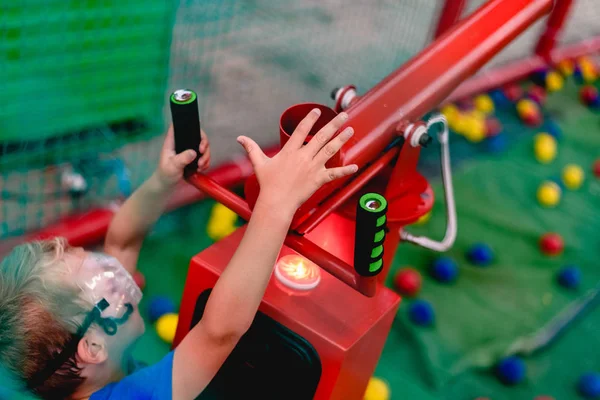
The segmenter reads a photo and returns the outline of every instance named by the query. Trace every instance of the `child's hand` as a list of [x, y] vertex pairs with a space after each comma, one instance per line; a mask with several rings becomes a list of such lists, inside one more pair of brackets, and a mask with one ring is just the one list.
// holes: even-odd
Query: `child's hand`
[[350, 126], [331, 140], [333, 136], [347, 119], [347, 113], [341, 113], [324, 127], [312, 138], [308, 144], [304, 145], [305, 139], [320, 115], [320, 110], [314, 109], [302, 120], [286, 144], [277, 155], [272, 158], [267, 157], [256, 143], [250, 138], [243, 136], [238, 137], [238, 141], [246, 150], [253, 166], [260, 186], [260, 197], [276, 209], [285, 209], [294, 213], [296, 209], [324, 184], [351, 174], [357, 171], [357, 165], [351, 165], [327, 169], [324, 164], [350, 139], [354, 132]]
[[[191, 149], [176, 155], [175, 149], [174, 132], [172, 124], [168, 131], [161, 151], [159, 163], [157, 171], [157, 175], [161, 183], [167, 188], [171, 187], [180, 181], [183, 176], [184, 169], [188, 164], [194, 160], [196, 156], [196, 152]], [[210, 148], [208, 138], [204, 131], [200, 130], [201, 140], [199, 150], [202, 155], [198, 161], [198, 171], [201, 172], [207, 169], [210, 164]]]

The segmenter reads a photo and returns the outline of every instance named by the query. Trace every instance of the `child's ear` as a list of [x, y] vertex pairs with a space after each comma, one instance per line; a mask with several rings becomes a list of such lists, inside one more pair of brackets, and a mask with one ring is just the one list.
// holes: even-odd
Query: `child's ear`
[[87, 334], [79, 341], [77, 351], [78, 358], [84, 363], [93, 364], [100, 364], [107, 360], [108, 354], [105, 341], [103, 337], [96, 334], [92, 331]]

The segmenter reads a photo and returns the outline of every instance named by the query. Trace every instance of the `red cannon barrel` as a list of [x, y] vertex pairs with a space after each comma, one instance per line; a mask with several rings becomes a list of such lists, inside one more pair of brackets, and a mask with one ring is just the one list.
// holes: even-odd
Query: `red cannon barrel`
[[[356, 163], [361, 168], [375, 160], [398, 133], [398, 124], [402, 121], [414, 122], [439, 104], [466, 79], [471, 76], [515, 38], [552, 9], [553, 0], [492, 0], [432, 42], [429, 46], [370, 90], [348, 109], [349, 119], [345, 125], [354, 127], [355, 135], [330, 164], [345, 165]], [[345, 182], [337, 181], [322, 187], [302, 208], [297, 216], [301, 219], [307, 211], [321, 202]], [[247, 200], [252, 204], [258, 189], [251, 178], [246, 187]], [[284, 113], [288, 130], [293, 130], [295, 121], [287, 121], [298, 106], [294, 106]], [[298, 123], [303, 115], [298, 117]]]

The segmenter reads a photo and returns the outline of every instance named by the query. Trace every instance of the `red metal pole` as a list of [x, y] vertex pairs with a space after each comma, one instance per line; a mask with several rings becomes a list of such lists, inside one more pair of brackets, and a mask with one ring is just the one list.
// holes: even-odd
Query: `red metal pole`
[[434, 36], [436, 39], [452, 27], [460, 18], [463, 12], [465, 4], [465, 0], [445, 0], [440, 16]]
[[562, 29], [572, 5], [573, 0], [556, 0], [554, 8], [548, 18], [544, 33], [541, 35], [536, 47], [535, 52], [538, 55], [542, 57], [547, 61], [551, 61], [550, 57], [551, 53], [555, 46], [558, 37]]
[[[453, 92], [444, 103], [452, 102], [466, 98], [478, 93], [482, 93], [491, 89], [497, 88], [525, 77], [537, 69], [544, 67], [548, 63], [542, 57], [535, 55], [528, 58], [511, 63], [504, 66], [487, 71], [483, 74], [472, 78], [466, 81]], [[550, 54], [550, 58], [553, 63], [569, 58], [575, 58], [595, 53], [600, 51], [600, 36], [596, 36], [585, 40], [581, 42], [552, 50]]]
[[[516, 37], [543, 15], [550, 11], [553, 0], [490, 0], [480, 9], [458, 23], [402, 67], [391, 74], [363, 96], [347, 110], [349, 118], [344, 127], [353, 126], [355, 134], [341, 151], [340, 158], [340, 165], [356, 164], [361, 168], [376, 158], [397, 135], [398, 124], [403, 121], [413, 122], [438, 105], [457, 87], [481, 67]], [[348, 180], [340, 180], [326, 185], [314, 194], [301, 210], [303, 214], [330, 195], [333, 191], [345, 184]]]
[[300, 234], [306, 234], [310, 232], [329, 215], [356, 193], [367, 183], [392, 161], [399, 153], [399, 148], [393, 148], [386, 153], [364, 171], [356, 178], [334, 195], [329, 198], [309, 217], [294, 230]]

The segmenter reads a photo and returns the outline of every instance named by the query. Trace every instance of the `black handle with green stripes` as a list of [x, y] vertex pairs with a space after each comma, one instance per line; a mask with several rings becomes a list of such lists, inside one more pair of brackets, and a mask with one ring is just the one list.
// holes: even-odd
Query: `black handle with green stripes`
[[362, 276], [374, 276], [381, 272], [383, 266], [384, 242], [387, 231], [387, 201], [382, 195], [375, 193], [365, 193], [359, 200], [357, 206], [356, 221], [354, 260], [354, 267], [357, 273]]

